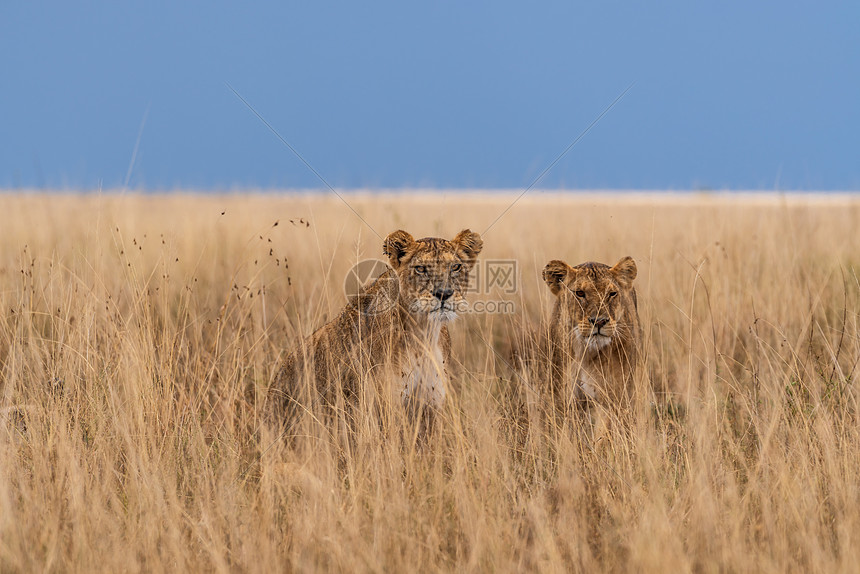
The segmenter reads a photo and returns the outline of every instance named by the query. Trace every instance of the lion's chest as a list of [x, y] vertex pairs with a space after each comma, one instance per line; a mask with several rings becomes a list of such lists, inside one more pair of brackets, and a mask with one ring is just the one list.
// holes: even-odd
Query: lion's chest
[[580, 399], [588, 398], [596, 400], [613, 400], [625, 384], [630, 372], [630, 367], [624, 365], [618, 356], [610, 353], [602, 353], [589, 360], [574, 361], [566, 370], [567, 380]]
[[413, 401], [417, 401], [422, 404], [438, 408], [442, 407], [446, 394], [446, 388], [447, 376], [445, 370], [444, 357], [440, 345], [436, 344], [429, 348], [407, 352], [403, 357], [400, 367], [400, 377], [398, 387], [401, 400], [404, 405]]
[[571, 375], [573, 387], [583, 394], [592, 399], [596, 399], [598, 392], [598, 384], [594, 377], [585, 369], [581, 369]]
[[597, 399], [598, 395], [605, 393], [607, 371], [597, 352], [585, 347], [584, 352], [585, 356], [581, 356], [568, 364], [565, 370], [565, 377], [571, 388], [575, 389], [575, 394], [580, 398]]

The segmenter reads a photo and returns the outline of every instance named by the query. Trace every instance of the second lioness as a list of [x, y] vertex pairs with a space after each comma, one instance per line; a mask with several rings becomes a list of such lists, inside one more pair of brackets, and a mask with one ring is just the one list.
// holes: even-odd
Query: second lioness
[[309, 397], [320, 398], [328, 407], [354, 407], [363, 392], [390, 393], [413, 413], [420, 412], [423, 426], [443, 404], [449, 386], [447, 369], [450, 361], [450, 339], [447, 326], [466, 306], [464, 294], [468, 286], [470, 272], [483, 245], [480, 235], [465, 229], [451, 240], [436, 238], [415, 239], [407, 232], [400, 230], [392, 233], [384, 240], [383, 249], [391, 267], [359, 295], [353, 298], [336, 318], [318, 330], [290, 353], [269, 391], [270, 410], [277, 422], [290, 422], [299, 410], [308, 407]]
[[573, 266], [559, 260], [549, 261], [543, 272], [543, 278], [556, 298], [548, 335], [551, 391], [556, 403], [567, 403], [569, 399], [595, 400], [607, 407], [628, 406], [631, 395], [634, 374], [638, 360], [640, 331], [636, 293], [633, 282], [637, 274], [637, 268], [633, 258], [625, 257], [611, 267], [602, 263], [588, 262]]

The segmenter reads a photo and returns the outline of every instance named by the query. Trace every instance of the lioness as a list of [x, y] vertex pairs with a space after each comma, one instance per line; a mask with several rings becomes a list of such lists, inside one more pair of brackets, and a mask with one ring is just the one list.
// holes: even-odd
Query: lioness
[[637, 275], [637, 267], [632, 257], [625, 257], [611, 267], [602, 263], [588, 262], [572, 267], [563, 261], [557, 260], [550, 261], [543, 271], [543, 278], [556, 298], [548, 333], [551, 392], [558, 406], [566, 405], [569, 396], [581, 401], [594, 400], [607, 407], [625, 407], [629, 405], [633, 374], [637, 363], [640, 332], [636, 292], [632, 283]]
[[450, 338], [447, 326], [466, 306], [464, 293], [468, 286], [470, 272], [483, 245], [481, 237], [468, 229], [462, 231], [449, 241], [441, 238], [427, 238], [416, 240], [406, 231], [397, 230], [384, 239], [383, 249], [391, 268], [349, 302], [340, 315], [314, 333], [288, 355], [268, 394], [270, 413], [279, 424], [291, 422], [297, 411], [319, 398], [329, 407], [352, 409], [365, 392], [392, 392], [413, 416], [420, 414], [420, 435], [428, 432], [435, 412], [443, 405], [449, 384]]

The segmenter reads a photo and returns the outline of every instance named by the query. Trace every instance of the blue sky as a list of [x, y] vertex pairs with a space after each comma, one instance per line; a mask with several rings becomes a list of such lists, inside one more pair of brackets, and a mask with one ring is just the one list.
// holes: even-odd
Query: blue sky
[[[634, 87], [540, 182], [544, 188], [859, 190], [860, 182], [860, 4], [814, 8], [811, 3], [571, 2], [318, 2], [288, 3], [153, 2], [135, 4], [108, 2], [0, 3], [0, 187], [84, 188], [129, 186], [150, 189], [321, 188], [315, 177], [226, 87], [231, 84], [335, 187], [525, 188], [631, 83]], [[133, 169], [127, 173], [140, 134]]]

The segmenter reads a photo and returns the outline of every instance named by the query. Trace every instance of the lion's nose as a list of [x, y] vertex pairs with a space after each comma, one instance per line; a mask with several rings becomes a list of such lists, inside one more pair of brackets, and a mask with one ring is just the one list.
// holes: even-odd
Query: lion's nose
[[593, 317], [589, 319], [592, 325], [599, 329], [606, 325], [610, 320], [606, 317]]
[[438, 289], [433, 292], [433, 294], [438, 300], [444, 301], [450, 298], [453, 294], [453, 289]]

